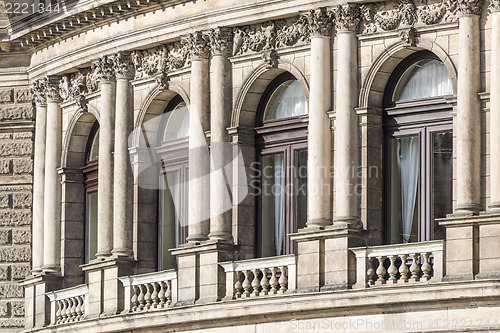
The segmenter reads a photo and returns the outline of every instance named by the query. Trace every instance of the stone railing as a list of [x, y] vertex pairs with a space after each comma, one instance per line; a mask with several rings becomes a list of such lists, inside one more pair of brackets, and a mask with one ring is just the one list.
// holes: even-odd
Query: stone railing
[[225, 271], [226, 275], [226, 295], [225, 299], [234, 299], [273, 295], [288, 293], [296, 289], [296, 255], [287, 255], [287, 256], [253, 259], [241, 261], [221, 263], [221, 265]]
[[119, 278], [124, 287], [124, 312], [138, 312], [165, 308], [173, 306], [177, 301], [177, 272], [173, 270], [164, 271], [144, 274]]
[[50, 321], [51, 325], [80, 321], [85, 318], [88, 311], [88, 285], [80, 285], [70, 288], [46, 293], [49, 298], [51, 306], [50, 311]]
[[356, 255], [356, 283], [353, 288], [362, 288], [385, 285], [402, 285], [411, 283], [431, 281], [434, 282], [439, 281], [443, 278], [444, 258], [444, 241], [429, 241], [425, 242], [368, 247], [351, 248], [350, 250]]

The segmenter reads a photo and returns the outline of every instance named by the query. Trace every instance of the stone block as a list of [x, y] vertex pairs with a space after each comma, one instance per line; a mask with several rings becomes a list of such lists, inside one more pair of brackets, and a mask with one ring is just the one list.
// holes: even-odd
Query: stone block
[[3, 318], [11, 316], [9, 314], [9, 303], [7, 302], [0, 302], [0, 317], [4, 317]]
[[20, 301], [11, 301], [10, 305], [11, 311], [12, 316], [17, 317], [23, 317], [25, 313], [24, 306], [24, 302]]
[[447, 261], [468, 260], [473, 260], [473, 254], [472, 239], [451, 239], [453, 240], [448, 240], [446, 245], [447, 251], [446, 257]]
[[29, 88], [23, 88], [21, 89], [16, 89], [15, 92], [15, 99], [16, 103], [31, 103], [33, 96]]
[[472, 235], [473, 230], [472, 227], [455, 227], [451, 228], [447, 228], [446, 231], [446, 240], [463, 239], [471, 239], [473, 234]]
[[1, 160], [0, 161], [0, 174], [9, 174], [11, 171], [11, 160], [7, 159], [3, 159]]
[[24, 319], [18, 318], [10, 318], [12, 319], [8, 319], [0, 321], [0, 328], [20, 328], [24, 326]]
[[11, 242], [11, 230], [0, 230], [0, 245], [9, 245]]
[[0, 284], [0, 299], [3, 298], [22, 298], [23, 296], [23, 287], [15, 283], [10, 283], [6, 284]]
[[30, 274], [30, 265], [13, 265], [11, 268], [12, 275], [12, 279], [15, 280], [21, 280], [25, 278]]
[[9, 280], [9, 270], [10, 266], [8, 265], [4, 265], [0, 266], [0, 281], [4, 281]]
[[11, 142], [9, 143], [0, 143], [0, 156], [30, 156], [33, 150], [33, 144], [30, 142]]
[[0, 194], [0, 208], [9, 208], [10, 206], [10, 194]]
[[32, 139], [33, 137], [33, 132], [29, 131], [30, 132], [17, 132], [13, 133], [13, 138], [14, 140], [25, 139]]
[[33, 107], [30, 105], [24, 105], [22, 106], [6, 106], [0, 107], [0, 121], [4, 121], [25, 120], [33, 120]]
[[12, 198], [13, 208], [30, 208], [32, 205], [32, 194], [30, 193], [15, 193]]
[[24, 212], [20, 211], [0, 211], [0, 226], [27, 226], [31, 224], [31, 213], [28, 211]]
[[29, 262], [31, 258], [31, 249], [28, 247], [8, 247], [6, 248], [0, 248], [0, 262]]
[[12, 103], [13, 101], [13, 90], [11, 89], [3, 89], [1, 90], [0, 91], [0, 103]]
[[18, 230], [13, 230], [12, 235], [12, 243], [17, 245], [22, 244], [30, 244], [31, 242], [31, 231], [26, 229], [22, 229]]
[[33, 172], [33, 161], [30, 159], [14, 159], [13, 162], [13, 173], [18, 174], [22, 174], [27, 173], [29, 174]]

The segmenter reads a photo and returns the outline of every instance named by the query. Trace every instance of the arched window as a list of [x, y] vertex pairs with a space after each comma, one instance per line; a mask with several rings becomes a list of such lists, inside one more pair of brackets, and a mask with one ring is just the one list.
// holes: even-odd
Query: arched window
[[427, 51], [421, 51], [403, 60], [393, 73], [386, 91], [383, 123], [385, 138], [384, 149], [385, 203], [386, 237], [388, 243], [404, 243], [444, 238], [444, 231], [435, 222], [435, 218], [441, 218], [452, 212], [452, 167], [453, 143], [451, 106], [445, 101], [444, 96], [453, 94], [451, 79], [445, 66], [435, 55]]
[[162, 139], [157, 151], [161, 158], [162, 164], [160, 176], [159, 205], [159, 252], [159, 269], [167, 269], [176, 267], [176, 258], [170, 254], [169, 249], [175, 248], [182, 244], [186, 243], [188, 223], [188, 144], [189, 114], [187, 106], [181, 97], [177, 95], [168, 104], [162, 117]]
[[258, 256], [277, 256], [294, 252], [294, 243], [286, 236], [306, 226], [307, 214], [307, 124], [303, 119], [308, 110], [307, 99], [299, 82], [289, 73], [283, 73], [271, 82], [264, 93], [259, 106], [260, 115], [256, 130], [256, 137], [258, 156], [261, 168], [260, 172], [261, 190], [257, 204], [258, 228]]
[[86, 263], [96, 258], [97, 248], [97, 220], [98, 216], [97, 212], [98, 202], [98, 167], [99, 145], [99, 126], [96, 121], [91, 131], [87, 145], [86, 156], [86, 163], [82, 170], [85, 178], [85, 252], [84, 254]]

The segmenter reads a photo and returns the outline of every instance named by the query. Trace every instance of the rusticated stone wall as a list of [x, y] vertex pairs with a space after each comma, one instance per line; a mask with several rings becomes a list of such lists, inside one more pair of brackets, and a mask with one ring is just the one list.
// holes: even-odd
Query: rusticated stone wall
[[17, 283], [30, 272], [31, 248], [31, 213], [32, 203], [33, 141], [34, 135], [32, 98], [27, 87], [17, 88], [0, 89], [0, 332], [13, 332], [21, 329], [24, 324], [24, 311], [23, 288]]

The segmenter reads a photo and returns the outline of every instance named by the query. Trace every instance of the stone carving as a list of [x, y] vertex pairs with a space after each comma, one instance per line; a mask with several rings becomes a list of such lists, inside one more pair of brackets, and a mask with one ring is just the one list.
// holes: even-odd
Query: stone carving
[[114, 67], [115, 73], [117, 78], [133, 79], [135, 74], [134, 73], [134, 65], [130, 53], [126, 52], [122, 52], [120, 51], [114, 55]]
[[276, 43], [275, 47], [280, 48], [284, 47], [291, 46], [301, 43], [306, 43], [310, 42], [310, 31], [308, 21], [306, 16], [300, 16], [296, 19], [288, 20], [284, 19], [277, 21], [276, 28], [277, 26], [276, 37]]
[[46, 96], [48, 101], [60, 101], [61, 97], [59, 93], [59, 85], [61, 78], [60, 76], [47, 76], [46, 79], [46, 87], [45, 85], [46, 92]]
[[338, 32], [347, 31], [357, 32], [358, 31], [361, 18], [361, 13], [360, 9], [358, 5], [346, 4], [348, 5], [339, 5], [333, 9], [333, 14], [335, 18], [335, 27]]
[[181, 40], [183, 46], [188, 50], [191, 60], [200, 59], [208, 59], [209, 55], [210, 55], [209, 38], [200, 31], [190, 34], [186, 37]]
[[480, 15], [481, 13], [482, 7], [484, 0], [454, 0], [456, 1], [457, 11], [459, 15]]
[[500, 0], [490, 0], [490, 2], [489, 7], [490, 11], [494, 12], [495, 11], [500, 11]]
[[80, 73], [85, 76], [85, 81], [86, 85], [87, 93], [93, 93], [99, 91], [100, 87], [100, 80], [99, 78], [92, 68], [91, 67], [89, 68], [82, 69], [81, 68]]
[[105, 55], [92, 62], [91, 68], [94, 74], [99, 81], [115, 81], [114, 59], [114, 55]]
[[177, 42], [166, 45], [162, 45], [154, 48], [132, 52], [131, 56], [131, 60], [135, 67], [135, 78], [139, 79], [147, 77], [155, 76], [161, 73], [170, 71], [184, 67], [186, 64], [188, 52], [187, 53], [187, 48], [183, 47], [181, 43]]
[[40, 105], [46, 104], [46, 85], [47, 83], [45, 78], [41, 79], [39, 79], [34, 81], [31, 86], [30, 89], [33, 96], [33, 100], [35, 104], [39, 104]]
[[13, 101], [13, 90], [11, 89], [7, 89], [5, 90], [0, 90], [0, 103], [12, 103]]
[[278, 65], [278, 61], [277, 54], [276, 50], [271, 50], [267, 51], [262, 54], [262, 58], [268, 68], [276, 68]]
[[32, 120], [33, 116], [33, 109], [31, 105], [24, 105], [20, 106], [16, 105], [17, 106], [10, 106], [0, 107], [0, 121], [26, 120]]
[[413, 27], [410, 28], [401, 30], [399, 33], [400, 39], [404, 42], [406, 46], [416, 46], [418, 42], [418, 39], [417, 30]]
[[322, 36], [330, 36], [332, 31], [332, 17], [331, 12], [328, 11], [323, 7], [317, 10], [312, 10], [306, 15], [308, 20], [309, 27], [311, 35]]
[[163, 90], [168, 90], [169, 88], [169, 80], [170, 80], [167, 74], [165, 73], [161, 73], [155, 77], [155, 80], [158, 85], [159, 88]]
[[87, 111], [87, 101], [85, 95], [88, 91], [86, 82], [87, 78], [83, 71], [80, 70], [79, 72], [69, 75], [63, 76], [59, 84], [59, 92], [63, 100], [66, 101], [71, 99], [75, 100], [78, 107], [85, 112]]
[[224, 54], [225, 55], [232, 55], [233, 39], [233, 33], [231, 28], [219, 28], [215, 29], [211, 29], [208, 35], [210, 42], [210, 48], [212, 55]]
[[401, 16], [401, 21], [403, 24], [413, 26], [411, 25], [415, 24], [418, 19], [417, 12], [416, 8], [412, 0], [402, 0], [396, 4], [395, 9], [398, 10]]
[[418, 9], [418, 17], [424, 24], [429, 25], [437, 24], [443, 20], [443, 18], [447, 12], [447, 7], [442, 3], [437, 3], [439, 4], [425, 5]]
[[25, 89], [16, 89], [15, 92], [15, 101], [18, 103], [28, 103], [32, 101], [33, 99], [30, 89], [29, 89], [23, 88]]

